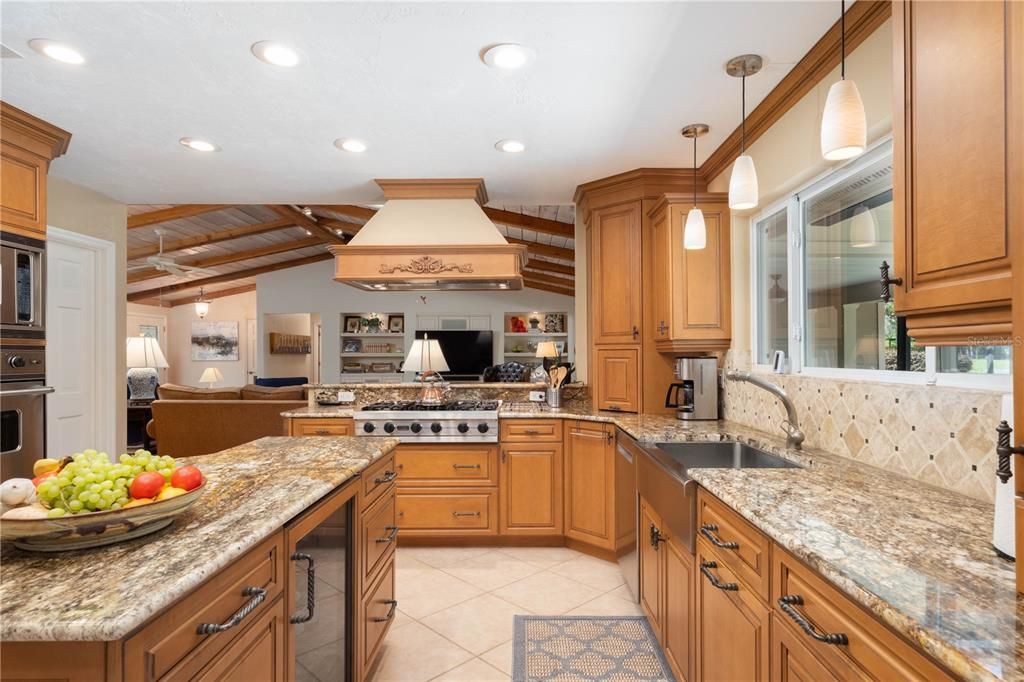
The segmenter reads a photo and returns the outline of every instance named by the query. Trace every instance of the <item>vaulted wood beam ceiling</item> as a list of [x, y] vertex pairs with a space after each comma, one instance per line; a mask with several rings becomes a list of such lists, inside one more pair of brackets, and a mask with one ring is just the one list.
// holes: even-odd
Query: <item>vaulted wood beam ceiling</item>
[[224, 283], [288, 268], [297, 267], [330, 259], [334, 257], [330, 252], [313, 256], [222, 274], [200, 279], [186, 281], [152, 289], [139, 291], [128, 294], [127, 298], [128, 302], [135, 302], [202, 287], [210, 285]]
[[127, 229], [135, 229], [179, 219], [193, 217], [232, 207], [234, 205], [202, 204], [186, 204], [133, 215], [127, 218]]
[[314, 210], [318, 208], [357, 219], [366, 221], [373, 217], [376, 213], [375, 209], [352, 205], [314, 205], [310, 207]]
[[318, 217], [317, 219], [319, 223], [333, 230], [341, 230], [346, 233], [351, 234], [355, 234], [361, 229], [362, 225], [328, 218]]
[[[534, 230], [534, 231], [574, 239], [574, 225], [548, 219], [483, 206], [484, 213], [493, 221], [501, 224]], [[328, 210], [357, 219], [368, 220], [374, 216], [377, 210], [358, 206], [348, 205], [318, 205], [310, 208], [320, 208]]]
[[[209, 300], [250, 292], [256, 290], [256, 284], [248, 284], [240, 286], [213, 292], [204, 292], [203, 297], [204, 300]], [[190, 296], [170, 301], [170, 307], [177, 307], [183, 305], [191, 304], [195, 302], [195, 298]]]
[[567, 278], [549, 275], [527, 269], [523, 271], [523, 277], [531, 279], [532, 281], [544, 283], [556, 286], [560, 286], [574, 290], [574, 279]]
[[[205, 268], [213, 267], [307, 248], [322, 245], [323, 241], [318, 237], [311, 237], [307, 239], [273, 244], [263, 247], [237, 252], [179, 262], [180, 265]], [[167, 276], [166, 272], [153, 268], [137, 271], [128, 274], [127, 281], [130, 284], [151, 279]]]
[[575, 275], [575, 267], [538, 259], [530, 258], [526, 264], [526, 268], [528, 269], [552, 272], [570, 275]]
[[[163, 251], [168, 253], [207, 244], [217, 243], [273, 231], [295, 226], [295, 221], [281, 218], [273, 221], [230, 228], [225, 230], [186, 238], [170, 242], [165, 241]], [[159, 250], [158, 244], [127, 250], [127, 261], [139, 259], [158, 254]]]
[[552, 246], [515, 238], [507, 237], [509, 243], [526, 245], [532, 253], [561, 259], [571, 261], [575, 261], [575, 253], [573, 249]]
[[524, 278], [524, 287], [531, 288], [569, 296], [574, 296], [574, 289], [555, 286], [528, 278]]
[[311, 231], [313, 235], [322, 237], [322, 240], [331, 243], [340, 244], [344, 244], [345, 240], [334, 232], [334, 230], [322, 224], [317, 220], [307, 216], [300, 211], [290, 206], [284, 205], [268, 205], [267, 207], [282, 217], [294, 221], [294, 223]]

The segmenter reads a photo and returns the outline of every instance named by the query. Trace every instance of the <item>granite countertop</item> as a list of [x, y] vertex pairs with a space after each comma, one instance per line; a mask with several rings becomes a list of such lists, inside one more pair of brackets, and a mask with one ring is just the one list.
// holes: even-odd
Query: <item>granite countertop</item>
[[330, 406], [313, 405], [282, 412], [281, 416], [286, 418], [352, 418], [359, 407], [351, 404], [346, 405]]
[[[315, 389], [332, 389], [349, 390], [361, 388], [381, 389], [396, 388], [422, 388], [424, 382], [416, 381], [408, 381], [406, 382], [376, 383], [372, 382], [358, 383], [360, 382], [344, 383], [305, 384], [304, 388]], [[518, 389], [529, 390], [544, 389], [548, 387], [547, 382], [504, 382], [452, 381], [445, 384], [448, 388], [464, 388], [487, 389], [491, 388], [508, 389]]]
[[0, 641], [117, 641], [184, 596], [310, 506], [394, 448], [397, 439], [267, 437], [214, 454], [178, 460], [199, 465], [208, 481], [203, 497], [168, 528], [151, 535], [107, 547], [54, 554], [24, 552], [5, 542], [0, 549]]

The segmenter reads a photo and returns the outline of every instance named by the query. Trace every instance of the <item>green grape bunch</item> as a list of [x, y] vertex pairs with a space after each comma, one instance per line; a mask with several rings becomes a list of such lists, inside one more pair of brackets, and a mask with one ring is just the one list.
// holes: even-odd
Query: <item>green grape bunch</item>
[[174, 466], [174, 459], [169, 456], [158, 456], [141, 449], [132, 454], [122, 454], [116, 462], [111, 461], [107, 454], [89, 449], [71, 456], [71, 461], [56, 474], [40, 482], [36, 490], [39, 501], [49, 509], [48, 516], [53, 517], [90, 512], [120, 509], [131, 500], [129, 488], [136, 475], [145, 471], [156, 471], [163, 475], [166, 482], [170, 482]]

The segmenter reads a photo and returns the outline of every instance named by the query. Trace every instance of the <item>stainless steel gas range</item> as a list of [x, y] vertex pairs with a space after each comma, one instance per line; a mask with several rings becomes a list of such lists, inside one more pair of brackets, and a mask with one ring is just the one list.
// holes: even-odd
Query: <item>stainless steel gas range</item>
[[501, 401], [482, 401], [459, 400], [436, 404], [428, 404], [415, 401], [382, 402], [366, 405], [354, 414], [357, 435], [372, 437], [397, 437], [401, 442], [444, 443], [471, 442], [498, 442], [498, 414]]

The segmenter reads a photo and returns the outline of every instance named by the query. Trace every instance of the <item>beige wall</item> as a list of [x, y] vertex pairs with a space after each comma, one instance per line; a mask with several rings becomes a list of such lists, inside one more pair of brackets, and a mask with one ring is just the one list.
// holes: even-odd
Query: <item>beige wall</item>
[[263, 332], [268, 340], [264, 345], [263, 370], [268, 377], [285, 377], [306, 376], [315, 382], [314, 361], [313, 354], [270, 353], [269, 333], [278, 333], [311, 336], [311, 347], [315, 347], [316, 343], [313, 316], [308, 313], [273, 313], [264, 315], [263, 324]]
[[[101, 194], [75, 184], [50, 176], [47, 186], [47, 223], [54, 227], [115, 243], [115, 304], [114, 317], [116, 324], [114, 338], [118, 340], [116, 361], [117, 375], [109, 378], [114, 383], [117, 400], [116, 446], [119, 452], [125, 451], [126, 443], [126, 370], [125, 366], [126, 310], [126, 270], [127, 206]], [[54, 162], [55, 166], [60, 163], [59, 159]]]

